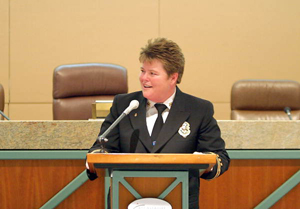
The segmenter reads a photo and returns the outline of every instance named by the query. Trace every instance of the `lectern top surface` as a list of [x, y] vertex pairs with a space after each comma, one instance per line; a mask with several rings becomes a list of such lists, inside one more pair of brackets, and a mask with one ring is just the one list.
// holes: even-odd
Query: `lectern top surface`
[[114, 163], [123, 164], [121, 163], [130, 164], [186, 164], [207, 164], [216, 163], [216, 155], [214, 154], [161, 154], [139, 153], [92, 153], [87, 155], [87, 159], [89, 163], [103, 163], [107, 164], [111, 163], [116, 164]]

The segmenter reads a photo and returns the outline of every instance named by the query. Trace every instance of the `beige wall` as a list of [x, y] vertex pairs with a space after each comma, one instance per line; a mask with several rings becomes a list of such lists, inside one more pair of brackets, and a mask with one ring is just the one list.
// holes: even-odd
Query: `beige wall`
[[3, 86], [5, 91], [5, 102], [4, 113], [8, 115], [9, 110], [8, 104], [7, 106], [9, 99], [9, 5], [8, 0], [0, 0], [0, 82]]
[[292, 79], [300, 82], [300, 2], [296, 0], [285, 1], [259, 0], [246, 1], [232, 0], [225, 1], [181, 0], [156, 0], [151, 1], [141, 0], [33, 0], [0, 0], [0, 82], [4, 85], [6, 96], [6, 113], [14, 120], [52, 119], [52, 74], [55, 67], [62, 64], [94, 62], [99, 62], [120, 64], [128, 69], [129, 79], [129, 92], [139, 90], [138, 76], [139, 72], [138, 54], [140, 49], [146, 42], [150, 38], [161, 36], [171, 39], [178, 43], [182, 48], [186, 58], [186, 70], [182, 82], [179, 86], [183, 91], [212, 101], [215, 106], [216, 119], [230, 119], [230, 92], [232, 84], [239, 79]]

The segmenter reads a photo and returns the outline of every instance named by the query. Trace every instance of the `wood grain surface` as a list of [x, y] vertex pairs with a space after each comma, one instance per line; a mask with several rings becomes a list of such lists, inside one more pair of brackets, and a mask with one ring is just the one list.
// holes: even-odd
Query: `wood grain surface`
[[[253, 208], [274, 191], [300, 169], [300, 160], [232, 160], [230, 168], [226, 173], [218, 178], [211, 181], [201, 180], [200, 197], [200, 204], [201, 208], [210, 209], [233, 209], [238, 208], [249, 209]], [[44, 204], [85, 169], [85, 160], [0, 160], [0, 166], [1, 170], [0, 175], [0, 208], [22, 208], [27, 209], [39, 208]], [[56, 207], [59, 209], [72, 208], [91, 208], [104, 209], [104, 179], [100, 177], [94, 181], [88, 181]], [[128, 182], [133, 186], [140, 185], [138, 191], [142, 195], [148, 196], [157, 195], [161, 191], [156, 191], [152, 194], [148, 188], [153, 186], [159, 189], [165, 188], [173, 179], [166, 180], [157, 178], [145, 179], [139, 178], [135, 179], [131, 178], [127, 178]], [[293, 208], [300, 208], [300, 186], [298, 185], [272, 207], [272, 209]], [[178, 196], [182, 185], [178, 185], [175, 190], [168, 195], [166, 200], [175, 199], [179, 201], [173, 206], [175, 209], [180, 208], [181, 200]], [[130, 202], [134, 200], [129, 194], [128, 197], [124, 196], [120, 198]], [[122, 185], [119, 190], [126, 190]], [[121, 209], [126, 209], [123, 205]]]

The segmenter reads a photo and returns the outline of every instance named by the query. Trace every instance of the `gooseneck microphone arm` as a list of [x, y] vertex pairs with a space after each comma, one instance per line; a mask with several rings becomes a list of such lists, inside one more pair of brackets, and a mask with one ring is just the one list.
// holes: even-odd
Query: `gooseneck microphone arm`
[[108, 140], [106, 137], [117, 124], [118, 126], [118, 123], [127, 115], [123, 112], [113, 123], [103, 134], [98, 137], [98, 141], [102, 142], [103, 141], [107, 142]]
[[136, 100], [132, 100], [130, 103], [130, 104], [123, 112], [113, 123], [104, 133], [97, 138], [97, 140], [101, 143], [102, 141], [106, 142], [109, 140], [106, 137], [116, 125], [118, 125], [120, 121], [134, 109], [137, 109], [139, 105], [139, 102]]
[[289, 107], [285, 107], [284, 110], [287, 115], [289, 118], [289, 120], [292, 120], [291, 113], [291, 108]]
[[8, 120], [9, 120], [11, 119], [7, 116], [0, 110], [0, 114], [5, 118]]

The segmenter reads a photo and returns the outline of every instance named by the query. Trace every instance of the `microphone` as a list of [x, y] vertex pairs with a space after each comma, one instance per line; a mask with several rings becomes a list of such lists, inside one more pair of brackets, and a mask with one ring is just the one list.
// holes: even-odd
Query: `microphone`
[[125, 113], [127, 116], [133, 109], [137, 109], [139, 106], [139, 102], [136, 100], [132, 100], [127, 108], [124, 110], [122, 114]]
[[284, 110], [285, 112], [288, 116], [291, 121], [292, 119], [291, 114], [290, 110], [291, 112], [291, 108], [289, 107], [285, 107]]
[[104, 133], [97, 138], [97, 140], [101, 143], [103, 141], [107, 142], [109, 140], [106, 137], [117, 124], [127, 115], [134, 109], [137, 109], [139, 106], [139, 102], [136, 100], [132, 100], [129, 105], [123, 112], [113, 123]]
[[5, 118], [8, 120], [9, 120], [11, 119], [7, 116], [0, 110], [0, 114]]

